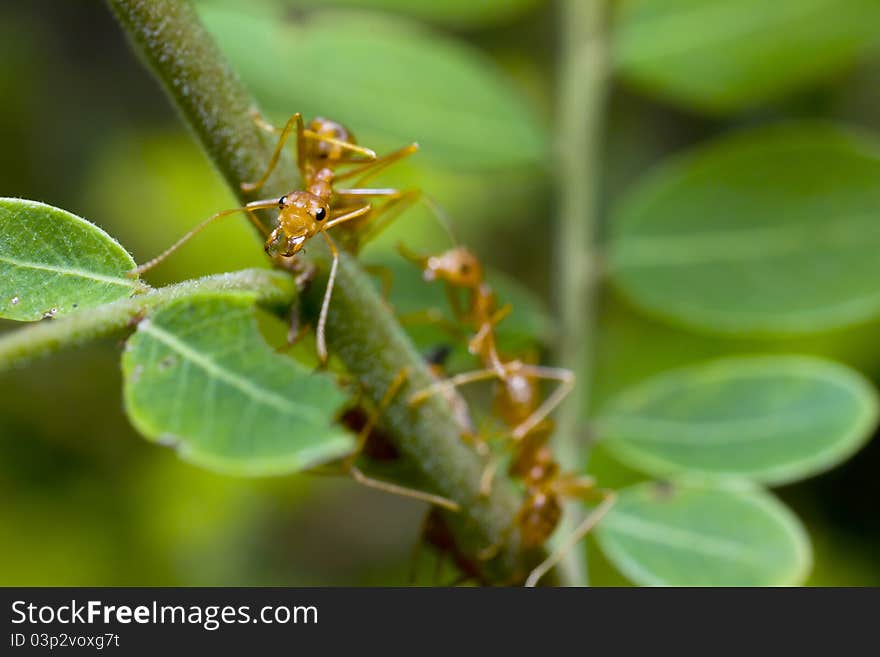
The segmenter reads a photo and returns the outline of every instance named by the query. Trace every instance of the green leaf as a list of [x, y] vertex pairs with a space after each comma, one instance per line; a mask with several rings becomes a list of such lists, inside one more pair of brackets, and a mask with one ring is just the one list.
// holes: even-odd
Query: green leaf
[[131, 421], [142, 434], [157, 442], [174, 445], [184, 459], [213, 470], [242, 475], [271, 475], [296, 471], [343, 456], [352, 450], [353, 438], [333, 422], [333, 417], [346, 398], [329, 375], [314, 373], [271, 349], [258, 332], [253, 309], [254, 295], [238, 293], [208, 293], [174, 301], [140, 323], [135, 334], [129, 339], [123, 361], [125, 406]]
[[718, 332], [756, 335], [799, 334], [853, 324], [880, 315], [880, 220], [880, 144], [863, 134], [828, 125], [797, 124], [762, 128], [730, 137], [669, 162], [638, 185], [615, 211], [611, 232], [610, 273], [617, 286], [641, 308], [692, 327]]
[[634, 386], [612, 399], [600, 416], [598, 429], [605, 446], [625, 464], [657, 476], [693, 471], [711, 477], [746, 477], [767, 483], [780, 484], [802, 479], [834, 466], [858, 450], [871, 435], [878, 421], [877, 393], [861, 375], [845, 366], [815, 358], [795, 356], [771, 356], [722, 359], [661, 374]]
[[794, 90], [823, 80], [848, 67], [880, 40], [880, 3], [873, 0], [630, 0], [619, 3], [614, 37], [616, 65], [624, 76], [639, 86], [683, 105], [715, 112], [733, 112], [774, 99]]
[[227, 56], [264, 105], [280, 118], [299, 110], [307, 117], [328, 115], [355, 130], [378, 136], [386, 143], [401, 145], [418, 140], [422, 155], [455, 166], [494, 168], [537, 163], [544, 155], [546, 138], [532, 113], [501, 72], [477, 50], [402, 19], [392, 19], [373, 14], [350, 12], [318, 12], [299, 23], [266, 16], [255, 16], [215, 7], [203, 7], [199, 13]]
[[659, 586], [780, 586], [801, 584], [807, 576], [811, 563], [811, 550], [808, 537], [797, 518], [782, 504], [767, 492], [752, 488], [710, 487], [662, 483], [643, 483], [620, 491], [618, 501], [597, 527], [597, 540], [606, 557], [635, 584]]
[[59, 317], [74, 311], [92, 308], [131, 295], [141, 284], [125, 274], [136, 266], [129, 254], [111, 237], [98, 227], [71, 213], [39, 202], [12, 198], [0, 198], [0, 317], [20, 321], [33, 321], [48, 317]]
[[544, 0], [446, 0], [439, 2], [435, 0], [330, 0], [280, 0], [290, 6], [303, 7], [325, 7], [332, 5], [368, 9], [374, 9], [410, 15], [414, 17], [456, 27], [472, 27], [496, 24], [511, 20], [522, 13], [543, 3]]

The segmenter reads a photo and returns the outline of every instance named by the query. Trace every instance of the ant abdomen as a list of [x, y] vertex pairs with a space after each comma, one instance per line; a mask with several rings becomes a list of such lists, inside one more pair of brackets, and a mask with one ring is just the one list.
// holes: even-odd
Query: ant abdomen
[[523, 547], [527, 549], [536, 548], [542, 545], [552, 534], [561, 518], [562, 508], [558, 498], [554, 495], [549, 495], [541, 491], [530, 491], [527, 496], [519, 515], [519, 525]]
[[[353, 145], [357, 143], [353, 133], [339, 122], [317, 116], [308, 123], [308, 130], [321, 136], [326, 137]], [[308, 151], [309, 159], [316, 160], [326, 160], [334, 162], [343, 160], [348, 151], [339, 144], [323, 140], [314, 140], [309, 143]]]

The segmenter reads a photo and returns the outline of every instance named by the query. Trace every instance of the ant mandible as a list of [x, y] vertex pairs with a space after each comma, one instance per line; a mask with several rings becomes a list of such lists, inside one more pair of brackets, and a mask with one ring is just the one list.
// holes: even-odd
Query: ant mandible
[[[373, 151], [357, 145], [351, 132], [337, 122], [319, 118], [311, 121], [307, 130], [299, 112], [290, 117], [281, 132], [266, 171], [257, 181], [242, 183], [242, 191], [249, 193], [259, 190], [267, 181], [276, 167], [285, 144], [295, 129], [297, 150], [297, 166], [305, 189], [293, 191], [278, 198], [252, 201], [243, 206], [218, 212], [199, 224], [158, 256], [131, 271], [131, 275], [139, 275], [153, 268], [218, 218], [244, 211], [265, 237], [265, 251], [276, 260], [295, 257], [312, 237], [321, 233], [330, 250], [332, 261], [316, 329], [318, 357], [322, 363], [327, 361], [325, 330], [329, 306], [338, 270], [339, 250], [327, 230], [368, 215], [374, 220], [382, 214], [401, 209], [402, 204], [417, 194], [390, 188], [363, 188], [359, 186], [391, 164], [414, 153], [419, 147], [414, 143], [379, 158]], [[279, 209], [275, 228], [268, 233], [253, 212], [272, 208]], [[335, 183], [355, 179], [355, 187], [336, 190]], [[373, 197], [385, 198], [387, 202], [377, 209], [366, 200]], [[276, 131], [255, 114], [255, 121], [265, 128]], [[338, 174], [336, 168], [345, 165], [355, 165], [350, 169]]]

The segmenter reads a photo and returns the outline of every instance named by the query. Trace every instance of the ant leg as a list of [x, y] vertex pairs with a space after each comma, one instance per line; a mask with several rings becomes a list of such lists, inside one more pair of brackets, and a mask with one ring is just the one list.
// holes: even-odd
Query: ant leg
[[432, 396], [445, 393], [451, 391], [455, 388], [469, 383], [492, 379], [498, 377], [498, 373], [493, 369], [483, 369], [459, 374], [447, 379], [436, 382], [410, 396], [409, 402], [412, 407], [422, 403], [427, 399]]
[[560, 368], [553, 368], [529, 365], [524, 365], [519, 369], [523, 374], [540, 379], [555, 380], [560, 382], [559, 386], [554, 391], [534, 412], [513, 430], [512, 435], [515, 440], [520, 440], [524, 437], [551, 413], [573, 389], [575, 382], [574, 374], [570, 371]]
[[163, 261], [191, 239], [215, 221], [223, 217], [240, 212], [245, 212], [251, 220], [255, 222], [265, 234], [265, 229], [253, 213], [254, 210], [277, 207], [277, 200], [261, 200], [251, 202], [244, 206], [221, 211], [210, 216], [188, 232], [159, 255], [128, 272], [129, 276], [136, 277], [150, 270]]
[[578, 527], [573, 531], [556, 552], [548, 557], [531, 572], [525, 582], [524, 587], [534, 587], [546, 573], [550, 571], [573, 547], [583, 539], [586, 535], [605, 515], [616, 501], [616, 494], [609, 490], [602, 490], [598, 492], [602, 499], [599, 505], [587, 515]]
[[325, 363], [328, 357], [326, 346], [325, 330], [330, 299], [331, 299], [337, 273], [339, 260], [339, 251], [331, 237], [325, 232], [331, 227], [363, 215], [371, 209], [370, 204], [358, 209], [328, 221], [321, 233], [325, 239], [331, 252], [332, 260], [330, 272], [319, 316], [318, 324], [316, 329], [317, 339], [317, 349], [320, 362]]
[[[361, 189], [354, 188], [337, 190], [337, 195], [358, 197], [381, 196], [388, 197], [388, 201], [375, 211], [375, 218], [384, 213], [388, 214], [381, 223], [376, 221], [370, 226], [369, 231], [363, 241], [367, 242], [373, 239], [392, 223], [402, 212], [416, 203], [421, 202], [426, 206], [434, 218], [453, 244], [457, 243], [452, 230], [450, 219], [435, 200], [421, 190], [417, 189], [402, 191], [392, 188], [369, 188]], [[425, 259], [408, 252], [403, 245], [398, 244], [398, 249], [404, 257], [419, 264], [420, 268], [424, 268]], [[359, 182], [365, 182], [365, 178]]]
[[[408, 373], [405, 368], [396, 375], [376, 409], [370, 416], [358, 435], [355, 448], [351, 454], [342, 462], [342, 469], [361, 485], [406, 497], [417, 499], [453, 511], [459, 511], [461, 507], [456, 503], [446, 498], [414, 489], [371, 478], [354, 465], [354, 461], [363, 450], [364, 446], [378, 419], [384, 409], [396, 395], [407, 379]], [[321, 470], [313, 468], [309, 471], [318, 474]]]
[[366, 475], [355, 466], [351, 466], [349, 472], [356, 482], [367, 487], [397, 495], [411, 498], [426, 502], [433, 505], [440, 506], [451, 511], [459, 511], [460, 507], [457, 503], [441, 496], [375, 479]]
[[256, 109], [252, 109], [249, 113], [253, 121], [257, 126], [259, 128], [271, 134], [277, 134], [279, 131], [277, 127], [267, 121], [262, 115], [260, 111]]
[[377, 159], [377, 154], [371, 149], [325, 135], [320, 134], [306, 128], [302, 134], [306, 138], [331, 144], [351, 152], [363, 156], [360, 158], [346, 161], [345, 163], [352, 163], [356, 164]]
[[413, 143], [398, 150], [362, 165], [339, 174], [335, 178], [336, 183], [345, 180], [352, 179], [356, 179], [356, 185], [361, 185], [366, 183], [370, 179], [392, 164], [413, 154], [418, 150], [418, 143]]
[[481, 475], [479, 489], [480, 495], [487, 498], [491, 492], [492, 485], [499, 463], [498, 458], [493, 458], [485, 467]]
[[357, 482], [365, 486], [395, 494], [420, 500], [454, 511], [458, 511], [460, 507], [457, 503], [440, 496], [382, 481], [369, 477], [353, 464], [362, 451], [370, 434], [378, 421], [380, 415], [395, 397], [408, 378], [408, 369], [401, 369], [391, 383], [374, 411], [370, 416], [358, 435], [355, 450], [343, 462], [343, 467], [353, 478]]
[[329, 276], [323, 299], [316, 330], [317, 348], [319, 360], [322, 364], [327, 362], [328, 356], [325, 333], [327, 315], [338, 268], [339, 258], [339, 252], [335, 244], [328, 234], [322, 231], [322, 233], [330, 249], [332, 257], [332, 262]]
[[277, 352], [284, 353], [296, 346], [306, 333], [310, 327], [308, 324], [300, 325], [300, 304], [295, 301], [291, 308], [288, 331], [286, 337], [284, 345], [276, 349]]
[[424, 269], [426, 267], [429, 257], [420, 255], [413, 251], [402, 242], [398, 242], [396, 245], [396, 249], [402, 257], [415, 265], [420, 269]]
[[382, 188], [368, 189], [349, 189], [337, 190], [337, 196], [361, 198], [366, 197], [385, 197], [389, 200], [373, 210], [370, 223], [360, 239], [363, 244], [374, 239], [405, 211], [416, 203], [420, 199], [421, 192], [417, 190], [402, 191], [391, 188]]
[[345, 209], [340, 210], [341, 214], [336, 214], [330, 218], [324, 226], [323, 231], [329, 230], [329, 229], [338, 225], [365, 215], [372, 210], [372, 206], [369, 203], [354, 210]]
[[[493, 333], [495, 326], [511, 312], [512, 308], [511, 304], [506, 304], [502, 308], [497, 311], [490, 317], [488, 321], [482, 323], [477, 333], [472, 336], [468, 343], [468, 348], [471, 353], [477, 355], [480, 350], [480, 346], [487, 337]], [[447, 287], [448, 296], [455, 313], [460, 313], [459, 307], [453, 302], [456, 298], [454, 295], [451, 287]]]
[[409, 373], [407, 368], [403, 368], [396, 374], [379, 403], [375, 411], [370, 414], [360, 431], [357, 438], [355, 450], [343, 462], [346, 467], [353, 465], [358, 456], [362, 453], [368, 439], [376, 425], [380, 416], [398, 393], [400, 389], [407, 380]]
[[274, 151], [267, 168], [263, 175], [256, 182], [243, 182], [240, 186], [242, 190], [247, 193], [253, 192], [261, 188], [266, 182], [276, 167], [283, 149], [294, 127], [296, 127], [297, 139], [297, 165], [299, 169], [301, 177], [304, 177], [304, 169], [302, 159], [302, 155], [304, 151], [303, 144], [303, 137], [304, 127], [301, 113], [295, 113], [289, 118], [281, 132]]
[[503, 530], [498, 538], [495, 542], [479, 551], [477, 555], [478, 559], [482, 561], [488, 561], [492, 559], [496, 556], [507, 541], [510, 535], [518, 523], [518, 519], [517, 519]]

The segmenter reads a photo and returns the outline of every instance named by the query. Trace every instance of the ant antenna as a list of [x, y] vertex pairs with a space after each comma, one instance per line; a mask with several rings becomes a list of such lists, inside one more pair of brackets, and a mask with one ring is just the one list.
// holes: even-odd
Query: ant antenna
[[452, 222], [449, 216], [439, 203], [431, 196], [423, 192], [419, 196], [426, 207], [431, 211], [440, 226], [443, 228], [453, 245], [457, 246], [459, 243], [452, 229]]
[[261, 200], [251, 202], [244, 206], [226, 210], [216, 213], [203, 221], [183, 236], [159, 255], [128, 272], [129, 277], [137, 277], [158, 265], [192, 238], [218, 219], [239, 212], [246, 212], [249, 218], [265, 236], [266, 230], [252, 213], [254, 210], [277, 207], [278, 200]]

